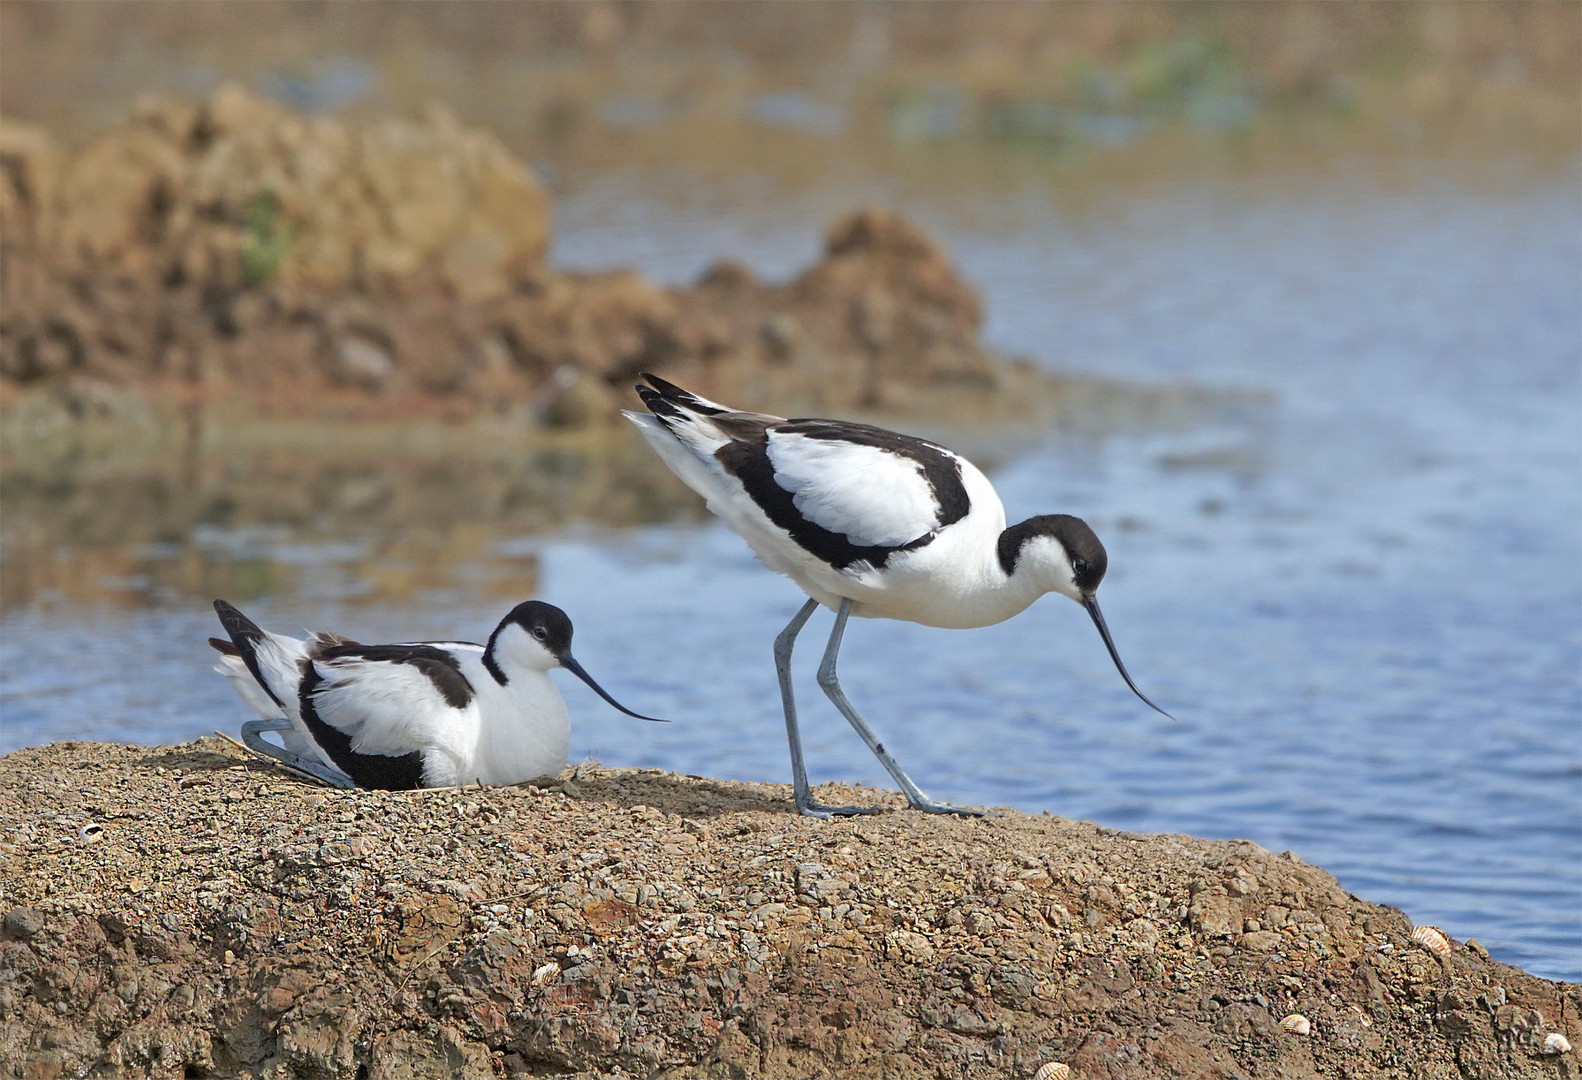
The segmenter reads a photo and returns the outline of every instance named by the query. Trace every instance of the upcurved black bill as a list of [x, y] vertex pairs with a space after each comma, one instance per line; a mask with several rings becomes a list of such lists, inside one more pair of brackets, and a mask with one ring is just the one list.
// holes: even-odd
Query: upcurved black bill
[[1151, 701], [1138, 689], [1128, 673], [1117, 651], [1095, 598], [1087, 595], [1081, 602], [1089, 613], [1101, 636], [1119, 672], [1127, 684], [1139, 698], [1156, 711], [1173, 720], [1175, 718]]
[[609, 704], [624, 714], [647, 721], [658, 722], [670, 722], [667, 720], [646, 716], [632, 711], [621, 705], [602, 688], [594, 680], [569, 653], [560, 657], [560, 662], [563, 667], [570, 671], [583, 681]]

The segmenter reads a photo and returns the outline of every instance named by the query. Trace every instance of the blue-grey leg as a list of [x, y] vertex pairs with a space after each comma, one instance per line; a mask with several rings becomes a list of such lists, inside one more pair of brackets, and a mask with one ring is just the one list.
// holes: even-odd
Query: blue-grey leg
[[350, 789], [356, 786], [350, 778], [318, 761], [301, 756], [263, 738], [263, 732], [289, 731], [292, 727], [290, 721], [282, 717], [268, 720], [259, 719], [244, 722], [241, 731], [243, 743], [250, 749], [275, 759], [294, 771], [305, 774], [335, 788]]
[[834, 626], [818, 674], [819, 685], [898, 784], [912, 808], [931, 813], [946, 813], [982, 816], [983, 811], [954, 806], [937, 802], [928, 797], [907, 775], [852, 706], [840, 686], [837, 677], [837, 659], [852, 601], [845, 597], [836, 615]]
[[791, 677], [791, 658], [796, 637], [818, 606], [817, 600], [809, 599], [775, 640], [774, 653], [784, 708], [792, 768], [795, 799], [798, 810], [803, 814], [820, 818], [875, 813], [877, 808], [849, 806], [840, 807], [823, 805], [812, 800], [806, 773], [795, 707]]

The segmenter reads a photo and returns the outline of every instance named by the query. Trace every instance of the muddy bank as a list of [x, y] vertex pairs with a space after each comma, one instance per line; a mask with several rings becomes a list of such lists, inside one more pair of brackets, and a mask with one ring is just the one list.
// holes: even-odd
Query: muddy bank
[[195, 400], [243, 396], [265, 408], [366, 418], [428, 412], [454, 418], [511, 411], [527, 401], [545, 427], [582, 427], [614, 416], [620, 391], [642, 370], [662, 371], [736, 404], [798, 410], [959, 408], [964, 397], [1016, 414], [1038, 397], [1039, 377], [990, 354], [979, 338], [980, 298], [931, 238], [885, 210], [857, 211], [830, 226], [822, 259], [789, 282], [765, 283], [741, 264], [723, 259], [690, 288], [665, 289], [632, 272], [564, 273], [543, 260], [553, 209], [544, 188], [491, 134], [466, 128], [437, 106], [419, 120], [349, 121], [294, 113], [229, 84], [201, 103], [147, 99], [125, 124], [69, 151], [40, 129], [0, 124], [0, 220], [4, 247], [0, 273], [0, 390], [48, 389], [69, 413], [112, 412], [128, 387]]
[[[1489, 959], [1475, 943], [1450, 943], [1443, 954], [1415, 943], [1401, 913], [1351, 897], [1320, 869], [1247, 843], [1124, 834], [1085, 823], [1013, 813], [978, 821], [930, 818], [899, 810], [863, 820], [822, 824], [793, 816], [787, 788], [590, 767], [548, 786], [413, 793], [333, 792], [303, 785], [214, 738], [167, 748], [62, 743], [0, 757], [1, 856], [0, 1055], [11, 1075], [370, 1077], [532, 1075], [716, 1077], [1031, 1077], [1043, 1063], [1066, 1062], [1075, 1077], [1556, 1077], [1576, 1075], [1582, 987], [1545, 981]], [[820, 798], [899, 802], [875, 790], [825, 790]]]

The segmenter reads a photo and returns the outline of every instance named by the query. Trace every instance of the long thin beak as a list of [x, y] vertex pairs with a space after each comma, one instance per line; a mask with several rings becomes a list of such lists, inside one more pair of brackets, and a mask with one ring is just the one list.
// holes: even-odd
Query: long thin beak
[[646, 716], [632, 711], [621, 705], [602, 688], [569, 653], [560, 658], [561, 665], [583, 681], [609, 704], [624, 714], [647, 721], [668, 723], [668, 720]]
[[1138, 689], [1128, 673], [1117, 651], [1095, 597], [1090, 595], [1080, 601], [1089, 613], [1101, 636], [1119, 672], [1127, 684], [1139, 698], [1156, 711], [1173, 720], [1175, 718], [1151, 701]]

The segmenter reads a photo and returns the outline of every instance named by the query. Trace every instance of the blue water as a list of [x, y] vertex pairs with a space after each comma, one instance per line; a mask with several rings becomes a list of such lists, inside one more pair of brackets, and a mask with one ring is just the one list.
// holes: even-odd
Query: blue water
[[[1001, 626], [966, 632], [862, 621], [849, 630], [840, 668], [849, 693], [913, 777], [935, 798], [1057, 812], [1128, 829], [1248, 838], [1331, 869], [1347, 887], [1542, 975], [1582, 980], [1582, 224], [1576, 171], [1394, 163], [1302, 177], [1221, 176], [1076, 196], [1051, 181], [972, 200], [895, 182], [847, 178], [789, 193], [770, 183], [613, 175], [569, 195], [560, 206], [555, 261], [587, 267], [632, 264], [665, 281], [685, 282], [726, 252], [782, 277], [816, 256], [818, 227], [863, 200], [896, 204], [942, 239], [986, 299], [988, 337], [997, 347], [1062, 369], [1267, 392], [1269, 404], [1179, 431], [1101, 435], [1061, 431], [992, 470], [1012, 518], [1059, 509], [1086, 517], [1111, 553], [1103, 608], [1133, 676], [1178, 722], [1151, 713], [1124, 688], [1083, 611], [1055, 596]], [[541, 557], [541, 593], [573, 614], [579, 659], [625, 704], [679, 721], [663, 728], [620, 718], [566, 680], [575, 719], [573, 757], [746, 779], [786, 780], [788, 770], [769, 642], [801, 602], [793, 586], [756, 566], [743, 543], [717, 525], [684, 524], [497, 538], [501, 553]], [[0, 750], [65, 737], [177, 741], [245, 718], [227, 684], [205, 671], [212, 615], [199, 600], [139, 610], [7, 609], [0, 639]], [[253, 605], [266, 626], [326, 625], [356, 635], [483, 636], [505, 605], [435, 601], [359, 605], [308, 592]], [[797, 659], [812, 779], [889, 781], [811, 681], [828, 617], [806, 630]]]

